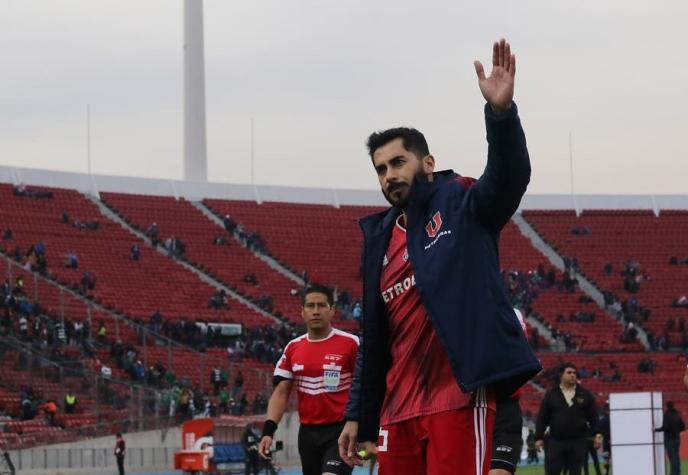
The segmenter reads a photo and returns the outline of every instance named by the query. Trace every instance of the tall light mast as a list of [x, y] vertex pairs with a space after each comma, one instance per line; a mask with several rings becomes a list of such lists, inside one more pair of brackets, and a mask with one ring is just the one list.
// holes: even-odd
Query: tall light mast
[[205, 98], [204, 51], [203, 0], [184, 0], [184, 33], [183, 56], [184, 78], [183, 76], [184, 128], [184, 180], [207, 182], [206, 125]]

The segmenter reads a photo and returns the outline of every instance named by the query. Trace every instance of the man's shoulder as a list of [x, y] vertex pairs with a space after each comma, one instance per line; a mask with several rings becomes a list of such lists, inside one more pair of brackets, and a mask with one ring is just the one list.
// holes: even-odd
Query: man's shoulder
[[359, 224], [365, 236], [369, 236], [378, 234], [382, 234], [386, 231], [390, 232], [397, 218], [401, 213], [400, 209], [393, 207], [389, 207], [377, 213], [368, 215], [360, 219], [359, 220]]
[[285, 353], [289, 350], [293, 350], [295, 348], [304, 344], [304, 343], [308, 343], [308, 334], [306, 333], [304, 334], [294, 338], [288, 342], [284, 349], [284, 353]]
[[333, 329], [334, 333], [334, 337], [342, 338], [348, 340], [352, 341], [357, 347], [359, 344], [359, 337], [353, 334], [335, 328]]
[[577, 384], [576, 387], [576, 393], [590, 398], [593, 398], [592, 392], [586, 388], [579, 384]]
[[435, 173], [435, 181], [440, 187], [445, 186], [449, 186], [458, 187], [461, 191], [466, 191], [473, 187], [477, 180], [475, 177], [463, 176], [450, 169], [444, 170]]

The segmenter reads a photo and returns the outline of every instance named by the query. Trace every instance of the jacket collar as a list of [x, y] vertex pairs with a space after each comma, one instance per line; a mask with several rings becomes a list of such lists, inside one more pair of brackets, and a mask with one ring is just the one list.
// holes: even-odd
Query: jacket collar
[[[444, 184], [458, 175], [451, 169], [433, 172], [433, 181], [428, 181], [426, 177], [422, 176], [415, 177], [409, 195], [409, 206], [415, 208], [422, 207], [428, 202], [439, 185]], [[390, 230], [402, 210], [392, 207], [384, 211], [365, 217], [360, 220], [360, 224], [366, 234], [375, 236], [384, 234]]]
[[437, 187], [456, 176], [456, 173], [451, 169], [433, 172], [433, 181], [428, 181], [426, 177], [420, 175], [415, 177], [409, 195], [409, 207], [422, 207], [429, 201]]
[[385, 234], [393, 226], [396, 219], [401, 214], [401, 210], [397, 208], [391, 207], [386, 210], [375, 214], [364, 217], [359, 222], [365, 234], [369, 236], [377, 236]]

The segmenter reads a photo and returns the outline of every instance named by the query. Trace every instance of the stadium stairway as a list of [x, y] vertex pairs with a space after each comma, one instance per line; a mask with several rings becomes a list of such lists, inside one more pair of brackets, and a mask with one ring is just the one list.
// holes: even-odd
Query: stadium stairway
[[[272, 320], [242, 305], [232, 311], [208, 309], [208, 301], [218, 290], [199, 279], [197, 275], [155, 252], [151, 252], [143, 243], [110, 219], [104, 219], [97, 206], [76, 191], [67, 189], [44, 188], [52, 193], [53, 198], [40, 200], [14, 195], [12, 186], [0, 184], [0, 213], [3, 225], [13, 231], [13, 239], [0, 241], [0, 246], [7, 255], [13, 255], [15, 250], [21, 250], [23, 261], [27, 249], [39, 242], [45, 243], [49, 277], [67, 286], [78, 289], [85, 270], [97, 276], [97, 285], [82, 292], [88, 297], [121, 314], [136, 318], [147, 319], [157, 310], [167, 318], [178, 318], [188, 316], [207, 321], [221, 321], [259, 325], [271, 323]], [[65, 255], [72, 250], [78, 252], [78, 269], [64, 266]], [[138, 262], [131, 259], [130, 248], [134, 242], [141, 246], [141, 258]], [[91, 230], [76, 226], [77, 223], [95, 223], [97, 227]], [[66, 222], [59, 218], [67, 215]]]
[[[520, 213], [516, 213], [512, 218], [512, 222], [517, 226], [520, 233], [530, 241], [533, 247], [542, 253], [549, 261], [554, 266], [561, 271], [565, 269], [564, 261], [564, 257], [540, 235]], [[576, 272], [576, 278], [578, 281], [578, 288], [594, 302], [596, 307], [606, 317], [605, 320], [604, 328], [600, 328], [599, 321], [594, 322], [598, 329], [612, 331], [616, 330], [617, 335], [623, 330], [623, 322], [619, 321], [610, 313], [604, 308], [604, 302], [601, 290], [581, 272]], [[640, 331], [638, 340], [644, 349], [648, 349], [647, 338], [644, 331]], [[562, 328], [561, 323], [555, 326], [563, 331], [567, 331], [571, 328]], [[580, 325], [586, 325], [578, 323], [575, 327], [580, 328]], [[557, 310], [561, 310], [560, 301]], [[635, 351], [641, 349], [636, 346]], [[615, 323], [613, 326], [611, 322]]]
[[[18, 447], [24, 448], [32, 446], [67, 442], [90, 435], [96, 431], [95, 426], [103, 421], [128, 419], [132, 416], [122, 403], [129, 394], [127, 383], [119, 386], [114, 382], [110, 387], [108, 401], [102, 398], [98, 401], [94, 374], [89, 372], [85, 367], [80, 368], [68, 367], [61, 363], [52, 362], [25, 344], [11, 338], [2, 337], [0, 343], [3, 353], [0, 362], [0, 411], [12, 418], [0, 421], [0, 445], [7, 448]], [[59, 408], [55, 418], [55, 425], [51, 426], [40, 409], [32, 419], [21, 420], [20, 393], [29, 387], [43, 401], [54, 400]], [[67, 414], [60, 409], [67, 390], [77, 396], [77, 405], [74, 414]]]
[[[305, 285], [303, 274], [300, 274], [278, 256], [270, 252], [269, 248], [263, 251], [255, 250], [251, 250], [256, 257], [278, 272], [294, 282], [299, 287]], [[224, 215], [213, 209], [206, 199], [201, 201], [191, 202], [192, 205], [220, 227], [224, 229], [223, 219]], [[342, 319], [339, 313], [335, 315], [335, 322], [338, 328], [355, 333], [358, 331], [358, 323], [354, 321]], [[241, 243], [240, 238], [235, 234], [231, 235], [237, 243]], [[319, 283], [323, 282], [315, 280]]]
[[[303, 281], [274, 260], [253, 251], [243, 245], [234, 244], [236, 237], [232, 238], [232, 245], [222, 246], [211, 243], [216, 236], [229, 237], [228, 233], [220, 223], [191, 202], [170, 197], [136, 195], [117, 193], [102, 193], [100, 202], [117, 215], [120, 224], [124, 223], [139, 236], [150, 223], [157, 222], [161, 238], [174, 236], [185, 244], [186, 251], [183, 257], [174, 260], [189, 266], [213, 282], [233, 291], [256, 305], [264, 294], [272, 297], [274, 308], [264, 313], [275, 318], [285, 318], [295, 323], [301, 323], [301, 311], [299, 299], [292, 291], [301, 287]], [[354, 332], [358, 324], [351, 320], [337, 320], [338, 327]], [[248, 283], [243, 278], [250, 273], [256, 274], [259, 285]]]
[[[688, 212], [667, 210], [656, 216], [653, 212], [646, 210], [585, 210], [579, 217], [572, 211], [545, 211], [531, 210], [524, 212], [524, 217], [541, 236], [554, 248], [567, 255], [576, 257], [583, 272], [599, 289], [615, 293], [620, 300], [636, 298], [640, 306], [651, 311], [650, 317], [641, 324], [644, 329], [652, 332], [658, 337], [664, 333], [667, 321], [686, 317], [686, 309], [672, 307], [672, 301], [681, 295], [688, 294], [688, 266], [668, 263], [671, 257], [685, 258], [688, 247]], [[624, 282], [620, 272], [627, 260], [636, 261], [640, 266], [640, 273], [648, 276], [650, 280], [643, 280], [637, 293], [633, 294], [624, 288]], [[673, 346], [679, 346], [681, 342], [681, 333], [675, 328], [666, 331]], [[570, 231], [584, 226], [589, 232], [585, 235], [575, 235]], [[613, 272], [606, 274], [603, 269], [606, 263], [612, 264]]]
[[224, 290], [229, 298], [233, 299], [254, 312], [270, 319], [271, 320], [262, 320], [261, 323], [266, 324], [273, 323], [278, 320], [274, 315], [260, 308], [252, 301], [239, 293], [234, 289], [201, 267], [186, 260], [174, 258], [160, 246], [154, 246], [149, 238], [145, 235], [144, 231], [130, 223], [126, 218], [104, 200], [88, 195], [84, 195], [90, 200], [97, 205], [101, 213], [107, 218], [117, 223], [124, 229], [132, 234], [144, 242], [146, 246], [155, 250], [160, 254], [171, 259], [172, 261], [194, 273], [201, 280], [212, 286], [217, 290]]
[[[258, 258], [264, 261], [266, 264], [293, 281], [300, 287], [304, 285], [303, 277], [283, 263], [277, 257], [272, 255], [268, 252], [261, 252], [257, 250], [252, 250], [253, 254]], [[222, 216], [216, 213], [202, 201], [191, 201], [190, 204], [196, 208], [207, 217], [221, 228], [223, 228]], [[232, 233], [232, 236], [238, 244], [240, 242], [240, 238]]]
[[[36, 293], [47, 308], [54, 309], [61, 305], [65, 308], [64, 318], [74, 321], [84, 321], [91, 320], [91, 334], [95, 337], [98, 322], [103, 321], [109, 330], [104, 343], [109, 344], [116, 340], [134, 344], [139, 358], [147, 367], [157, 362], [161, 362], [175, 373], [178, 378], [185, 378], [195, 385], [207, 389], [211, 367], [217, 366], [227, 367], [225, 350], [212, 349], [202, 353], [193, 348], [173, 340], [152, 330], [146, 325], [139, 325], [125, 316], [119, 314], [89, 299], [70, 288], [31, 271], [20, 268], [8, 258], [3, 256], [10, 266], [13, 266], [12, 276], [22, 276], [26, 282], [35, 282], [38, 286]], [[109, 355], [109, 348], [95, 348], [95, 353], [99, 361], [111, 367], [115, 376], [127, 381], [129, 376], [117, 367], [115, 360]], [[244, 363], [236, 363], [232, 365], [242, 369], [250, 382], [249, 375], [256, 371], [265, 372], [265, 365], [254, 360], [248, 360]], [[60, 317], [54, 310], [51, 316], [59, 321]], [[18, 382], [22, 375], [18, 374]]]
[[126, 341], [136, 341], [142, 332], [149, 336], [151, 340], [164, 344], [171, 341], [166, 337], [153, 331], [148, 327], [139, 325], [127, 315], [107, 307], [98, 300], [80, 293], [73, 288], [41, 275], [37, 272], [25, 269], [21, 267], [4, 254], [0, 257], [6, 262], [13, 278], [22, 277], [25, 283], [26, 292], [32, 303], [40, 302], [41, 313], [56, 320], [67, 319], [89, 323], [92, 336], [95, 337], [100, 322], [103, 322], [108, 332], [106, 337], [108, 341], [119, 339]]

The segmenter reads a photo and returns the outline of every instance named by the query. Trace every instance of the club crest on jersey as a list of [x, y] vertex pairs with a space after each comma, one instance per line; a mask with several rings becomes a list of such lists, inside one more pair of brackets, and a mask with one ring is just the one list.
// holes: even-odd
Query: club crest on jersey
[[442, 225], [442, 220], [441, 215], [438, 210], [433, 216], [431, 220], [427, 223], [425, 229], [427, 234], [430, 238], [434, 238], [438, 233]]

